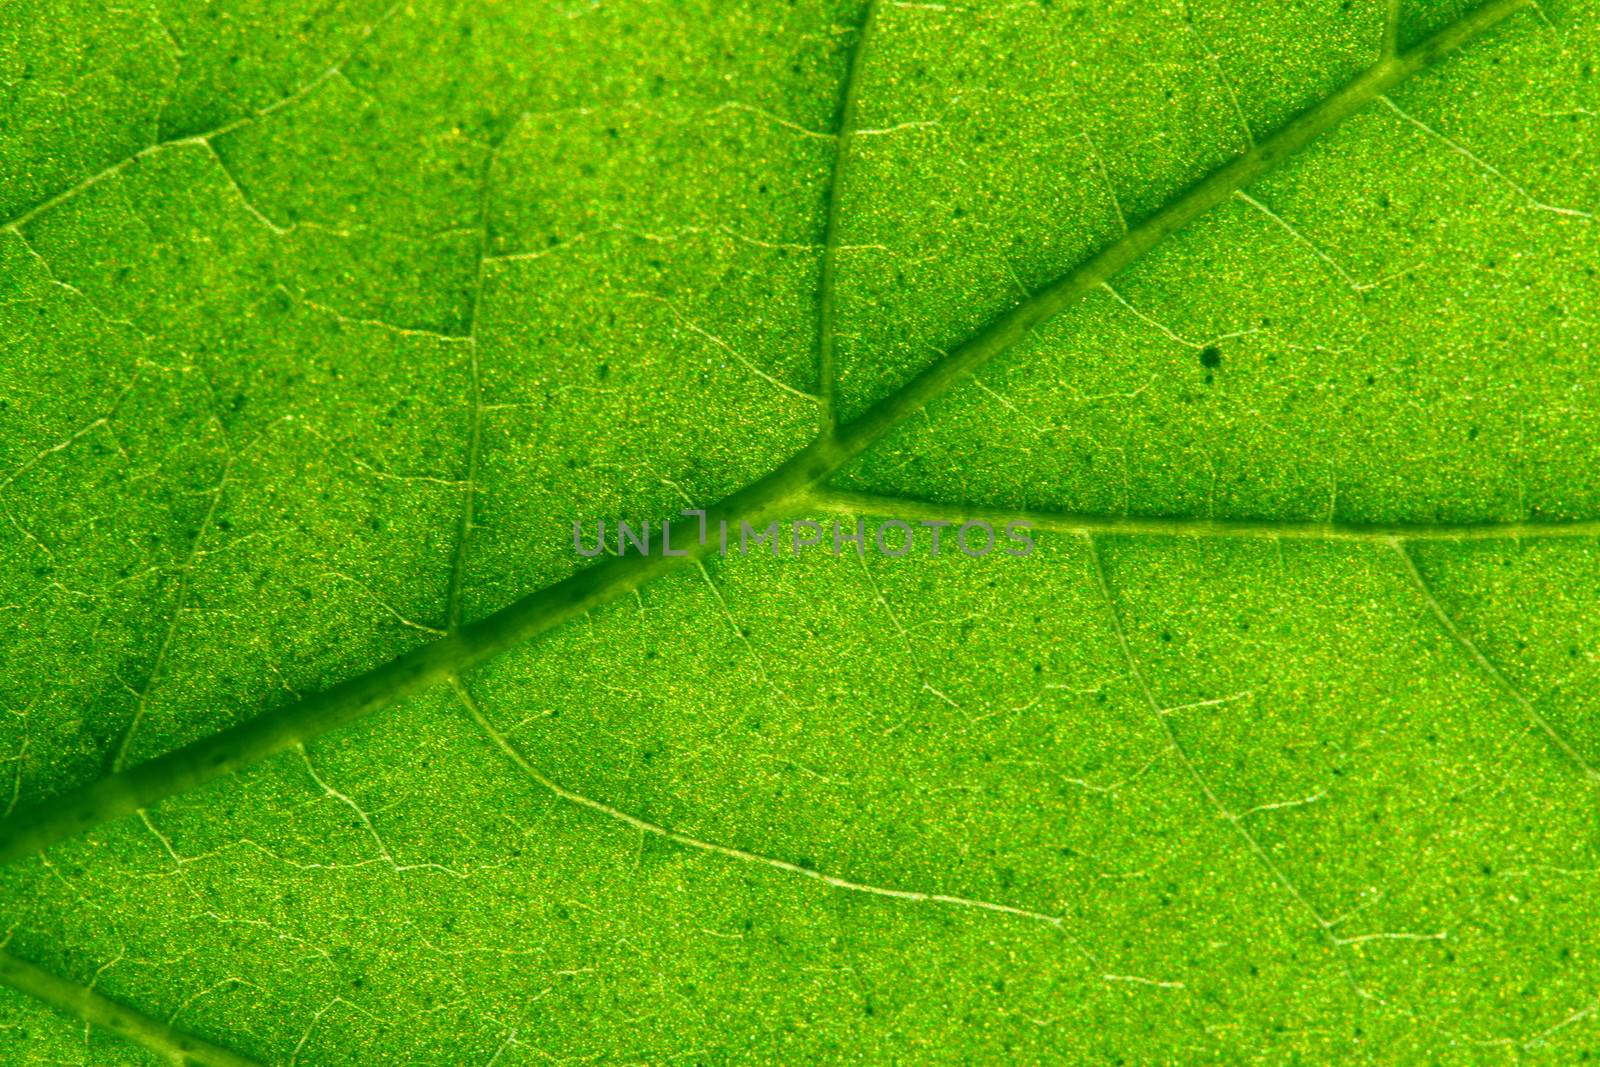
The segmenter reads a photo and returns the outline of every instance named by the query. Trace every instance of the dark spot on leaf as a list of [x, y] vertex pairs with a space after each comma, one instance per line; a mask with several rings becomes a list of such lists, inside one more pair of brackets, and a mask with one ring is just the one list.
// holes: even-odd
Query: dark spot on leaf
[[1216, 346], [1207, 346], [1199, 353], [1199, 359], [1202, 366], [1209, 369], [1214, 369], [1220, 366], [1222, 362], [1222, 353]]

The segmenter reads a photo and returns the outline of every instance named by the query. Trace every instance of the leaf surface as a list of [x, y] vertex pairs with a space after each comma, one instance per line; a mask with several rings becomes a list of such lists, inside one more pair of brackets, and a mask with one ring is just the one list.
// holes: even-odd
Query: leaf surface
[[[6, 833], [41, 826], [53, 804], [250, 722], [282, 723], [342, 683], [380, 677], [383, 699], [191, 788], [175, 779], [4, 867], [5, 962], [0, 1025], [18, 1063], [150, 1063], [192, 1038], [195, 1062], [520, 1064], [547, 1060], [979, 1062], [1572, 1062], [1594, 1046], [1599, 555], [1596, 538], [1600, 10], [1586, 0], [1558, 5], [1370, 4], [881, 4], [711, 5], [169, 4], [122, 10], [19, 3], [0, 15], [0, 160], [0, 613], [0, 750]], [[914, 553], [588, 564], [572, 552], [572, 520], [657, 519], [718, 500], [762, 517], [1033, 518], [1033, 556], [933, 554], [926, 528]], [[478, 656], [473, 635], [533, 597], [532, 624]], [[402, 700], [382, 664], [446, 651]], [[997, 344], [993, 326], [1071, 293]], [[1446, 56], [1428, 44], [1470, 25]]]

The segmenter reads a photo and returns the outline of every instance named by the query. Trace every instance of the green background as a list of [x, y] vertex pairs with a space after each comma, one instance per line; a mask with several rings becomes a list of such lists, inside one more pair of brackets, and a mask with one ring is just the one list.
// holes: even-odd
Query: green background
[[[532, 1064], [550, 1062], [1572, 1063], [1599, 1048], [1600, 795], [1582, 764], [1600, 761], [1600, 555], [1589, 537], [1416, 543], [1421, 588], [1384, 543], [1110, 536], [1043, 535], [1032, 558], [714, 560], [678, 571], [498, 659], [466, 680], [477, 704], [542, 778], [510, 762], [443, 690], [0, 871], [6, 950], [237, 1052], [275, 1064]], [[859, 3], [133, 3], [12, 0], [0, 14], [0, 804], [14, 810], [355, 675], [446, 630], [573, 571], [572, 519], [661, 517], [737, 490], [817, 433], [818, 284], [842, 86], [864, 11]], [[1517, 15], [1296, 156], [903, 424], [836, 479], [849, 488], [1006, 510], [1304, 521], [1551, 523], [1600, 515], [1600, 78], [1600, 6], [1554, 1]], [[852, 415], [1378, 58], [1386, 11], [1372, 1], [1055, 3], [885, 3], [864, 53], [837, 233], [838, 411]], [[0, 1059], [20, 1063], [154, 1064], [139, 1048], [0, 989]], [[1449, 23], [1468, 5], [1407, 0], [1402, 45]]]

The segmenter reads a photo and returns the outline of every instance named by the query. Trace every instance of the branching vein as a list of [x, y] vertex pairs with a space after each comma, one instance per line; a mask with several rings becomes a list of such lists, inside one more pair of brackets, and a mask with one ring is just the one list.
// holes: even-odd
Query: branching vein
[[141, 1046], [181, 1067], [262, 1067], [258, 1062], [177, 1030], [166, 1024], [136, 1011], [89, 988], [56, 976], [6, 952], [0, 950], [0, 982], [74, 1017], [88, 1025], [100, 1026]]
[[[54, 208], [123, 171], [136, 162], [167, 149], [182, 146], [197, 146], [209, 151], [219, 166], [223, 163], [214, 146], [215, 139], [249, 125], [308, 96], [328, 82], [342, 75], [343, 70], [373, 35], [403, 5], [395, 4], [359, 30], [349, 49], [332, 64], [282, 97], [259, 108], [199, 133], [158, 140], [68, 187], [44, 197], [0, 224], [0, 232], [18, 230]], [[289, 230], [273, 222], [254, 207], [224, 164], [224, 174], [244, 201], [245, 207], [262, 222], [279, 235]]]
[[[0, 821], [0, 863], [37, 853], [53, 842], [227, 774], [431, 688], [708, 552], [711, 545], [691, 546], [686, 557], [615, 556], [531, 594], [432, 643], [418, 647], [366, 673], [128, 769], [104, 777]], [[759, 523], [776, 518], [892, 429], [990, 360], [1011, 349], [1042, 324], [1105, 283], [1161, 243], [1383, 95], [1521, 9], [1526, 0], [1490, 0], [1411, 50], [1381, 59], [1331, 95], [1203, 179], [1071, 271], [1023, 299], [854, 420], [823, 435], [768, 474], [706, 509], [706, 523]]]
[[1322, 520], [1227, 519], [1151, 516], [1114, 516], [993, 508], [956, 503], [952, 504], [821, 487], [807, 496], [811, 505], [831, 513], [949, 521], [957, 524], [980, 519], [999, 529], [1011, 522], [1026, 522], [1035, 530], [1073, 535], [1110, 534], [1123, 536], [1270, 539], [1355, 542], [1388, 545], [1396, 542], [1514, 540], [1558, 538], [1600, 538], [1600, 519], [1493, 521], [1458, 523], [1370, 524]]
[[1387, 96], [1380, 96], [1380, 102], [1395, 115], [1428, 136], [1435, 139], [1508, 188], [1534, 209], [1558, 215], [1593, 221], [1597, 218], [1593, 213], [1579, 209], [1548, 203], [1538, 197], [1526, 187], [1464, 145], [1400, 108]]
[[[697, 838], [640, 818], [600, 801], [569, 790], [541, 773], [487, 717], [461, 682], [453, 680], [451, 684], [459, 702], [476, 725], [503, 754], [540, 786], [563, 800], [599, 813], [641, 832], [659, 837], [685, 847], [807, 878], [836, 889], [904, 901], [930, 903], [995, 913], [1043, 923], [1059, 929], [1064, 927], [1064, 917], [997, 902], [951, 895], [875, 885], [846, 879], [788, 861]], [[1091, 963], [1096, 962], [1088, 950], [1072, 939], [1073, 947]]]
[[445, 628], [448, 633], [457, 630], [460, 621], [461, 595], [475, 515], [483, 404], [480, 366], [479, 321], [484, 289], [490, 225], [490, 185], [499, 146], [497, 142], [486, 152], [478, 187], [478, 230], [474, 261], [474, 282], [469, 305], [466, 334], [469, 360], [468, 405], [468, 430], [465, 464], [465, 479], [455, 547], [451, 560], [446, 593]]
[[1206, 803], [1212, 808], [1300, 912], [1310, 920], [1320, 940], [1328, 947], [1356, 997], [1389, 1006], [1388, 1002], [1362, 986], [1346, 953], [1347, 948], [1366, 941], [1389, 939], [1420, 940], [1441, 940], [1445, 934], [1377, 933], [1347, 937], [1336, 933], [1336, 922], [1324, 916], [1259, 841], [1244, 819], [1251, 812], [1237, 813], [1226, 804], [1189, 753], [1170, 722], [1169, 711], [1158, 702], [1134, 654], [1094, 537], [1087, 533], [1082, 536], [1088, 554], [1091, 573], [1106, 610], [1126, 668], [1163, 735], [1167, 745]]
[[1404, 545], [1398, 541], [1392, 541], [1391, 546], [1398, 557], [1408, 578], [1418, 591], [1429, 611], [1457, 646], [1522, 712], [1530, 725], [1545, 735], [1551, 744], [1592, 784], [1600, 784], [1600, 771], [1539, 711], [1537, 707], [1483, 651], [1467, 632], [1461, 628], [1440, 603]]
[[818, 300], [818, 390], [823, 406], [824, 432], [831, 432], [835, 424], [836, 358], [835, 309], [837, 265], [845, 186], [852, 140], [857, 131], [856, 115], [863, 70], [878, 7], [878, 0], [869, 0], [851, 55], [843, 87], [836, 130], [834, 165], [828, 193]]

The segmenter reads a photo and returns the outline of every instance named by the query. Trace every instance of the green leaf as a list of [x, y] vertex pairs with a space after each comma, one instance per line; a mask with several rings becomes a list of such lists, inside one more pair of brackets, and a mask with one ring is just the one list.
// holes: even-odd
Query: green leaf
[[[14, 3], [0, 15], [0, 319], [1, 876], [0, 1038], [16, 1063], [991, 1062], [1573, 1062], [1595, 1049], [1600, 489], [1595, 480], [1600, 252], [1600, 10], [1593, 3], [933, 4], [173, 4], [126, 8]], [[573, 522], [676, 519], [704, 507], [711, 523], [865, 522], [867, 552], [622, 554], [594, 563], [574, 553]], [[969, 558], [923, 524], [903, 558], [870, 547], [879, 522], [1032, 522], [1036, 551]]]

